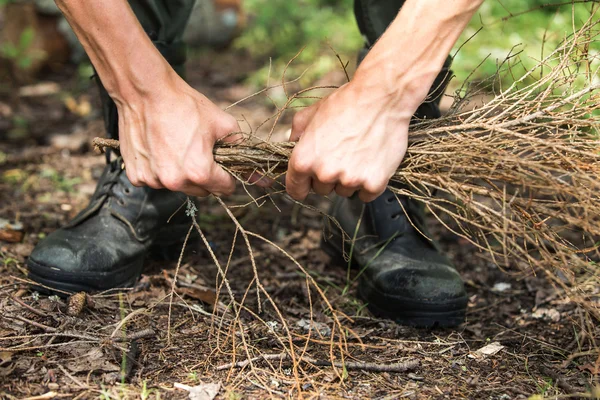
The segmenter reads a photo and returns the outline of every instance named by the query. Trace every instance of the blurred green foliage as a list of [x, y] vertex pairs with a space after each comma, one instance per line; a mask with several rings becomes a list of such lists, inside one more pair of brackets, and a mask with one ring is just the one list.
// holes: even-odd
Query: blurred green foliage
[[[264, 67], [250, 77], [250, 82], [260, 86], [265, 84], [269, 67], [269, 56], [272, 60], [271, 81], [279, 80], [286, 64], [299, 51], [305, 47], [290, 69], [288, 77], [296, 77], [308, 66], [312, 66], [304, 78], [307, 83], [340, 66], [331, 46], [346, 61], [350, 60], [352, 66], [362, 42], [353, 14], [353, 0], [245, 0], [244, 6], [250, 16], [250, 23], [244, 34], [235, 42], [235, 47], [247, 49], [256, 59], [263, 59]], [[513, 69], [512, 74], [506, 74], [499, 83], [509, 83], [523, 75], [525, 69], [533, 67], [537, 61], [554, 49], [568, 35], [590, 17], [592, 10], [598, 7], [598, 2], [593, 1], [575, 4], [565, 4], [557, 0], [486, 0], [457, 43], [456, 49], [464, 44], [457, 54], [453, 68], [457, 77], [456, 82], [463, 82], [467, 77], [471, 80], [483, 80], [495, 74], [500, 63], [510, 54], [521, 52], [518, 58], [512, 59]]]
[[25, 69], [29, 68], [35, 59], [39, 57], [43, 57], [42, 53], [29, 51], [35, 37], [35, 30], [31, 27], [26, 27], [21, 34], [18, 43], [9, 43], [9, 42], [0, 44], [0, 56], [14, 62], [15, 66], [20, 69]]
[[[489, 0], [484, 2], [457, 43], [456, 49], [464, 44], [456, 54], [453, 69], [457, 77], [457, 81], [461, 82], [468, 78], [473, 81], [483, 80], [495, 74], [499, 65], [510, 55], [518, 53], [518, 57], [510, 60], [511, 72], [505, 72], [497, 83], [506, 85], [519, 78], [528, 70], [536, 66], [538, 62], [558, 47], [560, 43], [586, 22], [598, 7], [598, 2], [570, 4], [553, 0]], [[596, 12], [594, 18], [598, 20], [600, 12]]]
[[255, 58], [264, 60], [264, 67], [249, 79], [254, 83], [264, 86], [269, 68], [269, 57], [273, 61], [271, 74], [272, 80], [279, 80], [285, 66], [300, 50], [304, 49], [289, 70], [289, 77], [298, 76], [307, 66], [312, 65], [305, 77], [306, 81], [310, 81], [341, 65], [329, 46], [339, 53], [345, 62], [356, 57], [356, 52], [362, 45], [362, 40], [353, 15], [353, 0], [244, 0], [244, 7], [250, 16], [250, 25], [236, 42], [235, 47], [247, 49]]

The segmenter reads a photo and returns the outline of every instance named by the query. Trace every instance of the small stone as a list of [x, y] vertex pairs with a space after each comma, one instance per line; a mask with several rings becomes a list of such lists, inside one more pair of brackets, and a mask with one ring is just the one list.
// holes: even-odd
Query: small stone
[[492, 288], [492, 291], [497, 292], [504, 292], [510, 290], [512, 286], [510, 283], [502, 282], [496, 282]]
[[331, 328], [326, 324], [315, 321], [311, 321], [307, 319], [301, 319], [295, 324], [299, 327], [303, 329], [307, 332], [311, 330], [316, 331], [321, 335], [326, 337], [331, 334]]
[[416, 375], [417, 374], [412, 373], [408, 373], [408, 378], [409, 378], [416, 381], [420, 381], [424, 380], [424, 377]]

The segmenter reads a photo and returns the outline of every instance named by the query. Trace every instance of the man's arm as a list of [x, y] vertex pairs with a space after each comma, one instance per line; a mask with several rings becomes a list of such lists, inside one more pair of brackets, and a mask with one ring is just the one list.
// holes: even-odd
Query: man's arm
[[408, 143], [408, 128], [411, 117], [426, 96], [451, 49], [483, 0], [407, 0], [395, 20], [362, 62], [351, 82], [341, 87], [325, 99], [296, 114], [293, 123], [291, 140], [300, 140], [292, 154], [286, 179], [288, 193], [295, 199], [304, 199], [311, 188], [318, 194], [326, 195], [335, 190], [339, 195], [348, 196], [357, 191], [364, 202], [372, 201], [382, 193], [405, 155]]
[[235, 185], [233, 178], [214, 162], [212, 150], [215, 142], [232, 132], [240, 131], [237, 121], [191, 87], [180, 78], [156, 49], [142, 28], [126, 0], [55, 0], [80, 40], [91, 60], [103, 84], [116, 104], [119, 116], [119, 137], [127, 174], [133, 184], [186, 192], [191, 195], [205, 196], [210, 192], [219, 195], [232, 193]]

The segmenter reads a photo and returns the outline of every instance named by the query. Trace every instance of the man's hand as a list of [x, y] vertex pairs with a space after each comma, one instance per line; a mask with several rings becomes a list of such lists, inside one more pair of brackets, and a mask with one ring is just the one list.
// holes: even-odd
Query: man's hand
[[173, 191], [180, 191], [192, 196], [205, 196], [211, 193], [218, 195], [227, 195], [233, 192], [235, 185], [233, 177], [214, 162], [213, 148], [216, 141], [240, 130], [236, 119], [223, 111], [173, 73], [169, 78], [164, 80], [162, 88], [142, 98], [125, 103], [118, 103], [121, 150], [125, 163], [127, 176], [135, 186], [145, 185], [155, 188], [166, 188]]
[[406, 153], [408, 140], [408, 128], [411, 116], [426, 96], [452, 47], [476, 10], [483, 0], [407, 0], [396, 18], [359, 67], [352, 81], [337, 90], [327, 98], [300, 112], [294, 117], [291, 140], [299, 140], [291, 156], [286, 181], [288, 194], [298, 200], [304, 199], [312, 188], [317, 194], [326, 195], [333, 191], [342, 196], [350, 196], [357, 191], [364, 202], [372, 201], [382, 193]]
[[56, 0], [58, 5], [73, 28], [90, 58], [104, 86], [117, 105], [119, 117], [119, 137], [127, 174], [133, 184], [184, 192], [190, 195], [203, 196], [208, 194], [227, 195], [234, 191], [234, 178], [214, 162], [213, 147], [216, 141], [240, 129], [235, 119], [192, 88], [180, 78], [154, 46], [140, 25], [126, 0], [81, 1], [77, 0]]
[[302, 200], [307, 196], [311, 187], [316, 194], [327, 195], [334, 191], [339, 195], [348, 197], [358, 190], [360, 199], [365, 202], [372, 201], [381, 194], [403, 158], [407, 148], [408, 136], [408, 128], [411, 116], [422, 99], [418, 98], [410, 103], [398, 98], [395, 93], [387, 93], [378, 85], [365, 85], [365, 81], [355, 80], [338, 89], [330, 96], [296, 114], [293, 123], [290, 140], [299, 140], [292, 154], [286, 179], [287, 192], [295, 199]]

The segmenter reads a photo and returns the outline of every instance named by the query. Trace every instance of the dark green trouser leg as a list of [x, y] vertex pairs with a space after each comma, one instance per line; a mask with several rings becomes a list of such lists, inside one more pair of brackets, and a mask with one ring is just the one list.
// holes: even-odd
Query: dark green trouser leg
[[[384, 32], [397, 15], [405, 0], [355, 0], [354, 5], [354, 11], [359, 28], [365, 40], [366, 49], [360, 55], [359, 60], [361, 60]], [[423, 103], [415, 115], [419, 118], [436, 118], [440, 116], [439, 103], [446, 88], [448, 82], [452, 75], [450, 68], [452, 60], [449, 55], [440, 72], [430, 90], [430, 94], [424, 104]]]
[[[186, 50], [182, 37], [194, 4], [196, 0], [130, 0], [129, 3], [142, 26], [159, 51], [180, 76], [184, 77], [184, 64], [186, 60]], [[116, 106], [100, 82], [98, 81], [103, 110], [103, 115], [108, 136], [112, 138], [118, 138], [118, 119]]]

